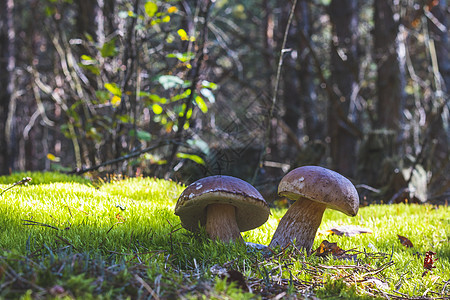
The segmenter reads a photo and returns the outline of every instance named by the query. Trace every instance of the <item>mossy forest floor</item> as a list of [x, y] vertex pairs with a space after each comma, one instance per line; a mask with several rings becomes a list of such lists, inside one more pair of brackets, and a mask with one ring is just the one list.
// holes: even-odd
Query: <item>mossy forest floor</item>
[[[315, 253], [309, 256], [293, 247], [263, 252], [240, 244], [225, 244], [208, 240], [203, 232], [193, 234], [181, 228], [179, 219], [173, 212], [176, 201], [184, 187], [174, 182], [147, 178], [134, 178], [93, 183], [82, 178], [50, 173], [22, 173], [0, 178], [0, 225], [0, 299], [127, 299], [259, 299], [304, 299], [371, 299], [375, 297], [390, 299], [450, 299], [450, 210], [448, 206], [414, 205], [374, 205], [361, 208], [357, 216], [352, 218], [331, 210], [326, 210], [319, 230], [323, 232], [338, 225], [357, 225], [370, 229], [372, 233], [359, 234], [352, 237], [316, 234], [313, 249], [317, 249], [324, 239], [346, 251], [343, 255], [320, 256]], [[244, 241], [268, 245], [279, 221], [287, 209], [272, 208], [269, 220], [259, 228], [243, 233]], [[28, 185], [18, 185], [6, 191], [12, 184], [27, 176], [33, 179]], [[408, 238], [412, 247], [397, 236]]]

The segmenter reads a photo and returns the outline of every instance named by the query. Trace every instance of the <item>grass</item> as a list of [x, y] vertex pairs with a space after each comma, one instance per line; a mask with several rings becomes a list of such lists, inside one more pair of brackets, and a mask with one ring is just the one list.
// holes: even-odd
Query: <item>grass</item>
[[[378, 297], [395, 299], [420, 297], [437, 298], [450, 297], [450, 210], [447, 206], [413, 205], [375, 205], [361, 208], [357, 217], [351, 218], [332, 210], [326, 210], [319, 231], [343, 224], [353, 224], [372, 229], [373, 233], [347, 237], [317, 235], [312, 249], [317, 248], [323, 239], [337, 243], [339, 247], [356, 256], [356, 260], [348, 260], [307, 256], [296, 248], [276, 249], [270, 256], [238, 244], [223, 244], [208, 240], [204, 232], [193, 234], [181, 228], [178, 217], [173, 214], [174, 205], [184, 187], [174, 182], [147, 178], [117, 180], [95, 185], [84, 179], [52, 173], [21, 174], [0, 178], [0, 191], [26, 176], [34, 178], [28, 186], [21, 185], [4, 192], [0, 199], [0, 299], [20, 298], [27, 299], [79, 298], [88, 299], [146, 298], [227, 299], [290, 298], [315, 296], [324, 299], [362, 299]], [[285, 209], [272, 209], [272, 215], [264, 225], [254, 230], [243, 233], [244, 239], [249, 242], [268, 244]], [[427, 251], [433, 251], [439, 260], [434, 263], [436, 267], [424, 276], [424, 256]], [[397, 234], [408, 237], [415, 247], [407, 248], [400, 243]]]

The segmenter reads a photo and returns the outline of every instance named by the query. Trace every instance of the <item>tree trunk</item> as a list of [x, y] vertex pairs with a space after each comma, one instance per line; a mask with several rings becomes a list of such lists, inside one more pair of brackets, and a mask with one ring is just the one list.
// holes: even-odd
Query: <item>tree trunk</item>
[[[317, 129], [317, 114], [315, 106], [315, 102], [317, 97], [314, 82], [314, 78], [311, 55], [307, 43], [311, 39], [310, 20], [310, 14], [308, 1], [303, 0], [299, 0], [295, 12], [295, 21], [292, 25], [289, 33], [288, 44], [286, 48], [294, 49], [286, 55], [285, 62], [285, 69], [283, 81], [284, 83], [284, 103], [286, 110], [284, 117], [284, 121], [297, 136], [304, 135], [310, 140], [318, 139], [319, 133]], [[282, 19], [287, 20], [291, 8], [291, 4], [286, 6], [286, 17]], [[299, 123], [302, 119], [304, 123], [304, 131], [300, 134]], [[301, 37], [304, 36], [308, 41], [306, 41]]]
[[401, 65], [402, 57], [399, 56], [399, 20], [400, 16], [392, 10], [392, 1], [386, 0], [378, 0], [374, 2], [374, 57], [377, 67], [377, 81], [376, 85], [378, 97], [377, 108], [377, 127], [393, 130], [400, 136], [399, 131], [402, 124], [402, 112], [404, 97], [403, 91], [404, 89], [404, 73]]
[[445, 0], [440, 0], [442, 1], [438, 1], [438, 5], [433, 6], [430, 11], [432, 15], [435, 19], [432, 20], [428, 17], [428, 26], [430, 31], [430, 35], [434, 42], [439, 70], [442, 82], [442, 88], [448, 95], [450, 92], [450, 70], [448, 35], [448, 20], [446, 14], [447, 4]]
[[[434, 6], [430, 10], [431, 15], [427, 18], [430, 38], [434, 45], [435, 55], [430, 46], [430, 51], [434, 73], [437, 93], [436, 94], [437, 101], [432, 102], [436, 104], [427, 118], [429, 121], [429, 129], [426, 133], [427, 137], [434, 145], [424, 145], [429, 147], [422, 157], [431, 157], [435, 159], [428, 159], [427, 165], [434, 175], [439, 173], [450, 174], [449, 151], [450, 131], [448, 130], [449, 122], [448, 117], [449, 113], [448, 106], [448, 100], [450, 92], [450, 68], [448, 34], [448, 21], [446, 13], [447, 5], [446, 0], [441, 0]], [[443, 185], [441, 181], [434, 178], [430, 181], [434, 183], [433, 189], [435, 194], [439, 195], [444, 192], [441, 190]]]
[[272, 9], [268, 0], [264, 0], [262, 3], [263, 8], [265, 11], [265, 15], [263, 18], [262, 23], [263, 25], [261, 34], [265, 51], [262, 54], [264, 61], [265, 76], [266, 86], [263, 92], [270, 100], [272, 96], [273, 78], [274, 54], [275, 37], [274, 34], [274, 25], [273, 14]]
[[98, 6], [97, 5], [97, 1], [91, 0], [78, 0], [77, 3], [78, 7], [77, 22], [77, 28], [78, 32], [83, 38], [85, 34], [89, 34], [92, 37], [94, 41], [97, 40], [97, 28], [95, 20], [96, 19]]
[[[291, 51], [284, 53], [284, 65], [282, 71], [282, 77], [281, 81], [283, 85], [282, 92], [285, 111], [283, 118], [284, 121], [289, 128], [295, 135], [298, 138], [299, 121], [301, 117], [301, 106], [299, 90], [298, 88], [299, 84], [296, 74], [297, 63], [295, 55], [297, 50], [294, 46], [296, 37], [298, 30], [298, 24], [293, 21], [290, 27], [285, 49], [292, 49]], [[281, 20], [282, 20], [280, 28], [281, 28], [284, 34], [292, 6], [291, 2], [286, 2], [283, 8]], [[279, 44], [282, 44], [283, 37], [280, 33], [279, 37], [280, 39]]]
[[[305, 128], [305, 134], [311, 141], [320, 137], [320, 130], [318, 130], [318, 125], [317, 112], [315, 104], [317, 100], [317, 96], [314, 81], [315, 79], [313, 69], [312, 57], [306, 41], [300, 37], [298, 37], [298, 49], [297, 72], [298, 78], [300, 83], [299, 90], [302, 112], [304, 116]], [[303, 0], [299, 0], [296, 12], [299, 30], [302, 31], [304, 37], [306, 37], [310, 42], [312, 33], [311, 26], [311, 21], [309, 5], [309, 1]]]
[[[355, 111], [355, 103], [359, 89], [358, 84], [359, 62], [357, 47], [358, 35], [356, 29], [358, 25], [358, 5], [356, 0], [333, 0], [329, 7], [330, 20], [333, 25], [333, 33], [331, 45], [331, 65], [333, 89], [338, 91], [340, 98], [339, 104], [343, 113], [351, 120], [357, 119]], [[332, 160], [334, 169], [345, 176], [354, 177], [356, 166], [356, 151], [357, 137], [349, 131], [335, 109], [334, 105], [330, 105], [328, 117], [328, 130], [331, 140], [330, 147]]]
[[0, 1], [0, 175], [8, 174], [12, 166], [12, 160], [9, 149], [10, 142], [8, 137], [11, 133], [8, 129], [7, 122], [8, 118], [10, 101], [13, 90], [13, 79], [11, 75], [15, 67], [14, 48], [13, 14], [14, 1], [12, 0], [5, 1]]

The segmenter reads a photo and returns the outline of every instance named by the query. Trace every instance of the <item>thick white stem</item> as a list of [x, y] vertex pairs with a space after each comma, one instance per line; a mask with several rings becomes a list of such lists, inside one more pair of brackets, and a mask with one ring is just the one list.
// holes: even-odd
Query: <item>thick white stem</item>
[[235, 210], [236, 208], [234, 206], [225, 204], [211, 204], [207, 206], [206, 229], [209, 237], [213, 240], [219, 239], [224, 242], [237, 241], [244, 242], [237, 224], [236, 221]]
[[305, 249], [310, 254], [311, 249], [317, 230], [320, 225], [323, 214], [326, 208], [326, 205], [312, 201], [306, 198], [300, 198], [292, 205], [281, 219], [269, 245], [271, 248], [278, 246], [285, 247], [290, 243], [295, 243], [295, 247]]

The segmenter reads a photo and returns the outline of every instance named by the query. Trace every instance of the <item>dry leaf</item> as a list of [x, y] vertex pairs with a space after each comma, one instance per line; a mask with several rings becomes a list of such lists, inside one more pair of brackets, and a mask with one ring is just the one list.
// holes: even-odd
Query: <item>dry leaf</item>
[[330, 229], [327, 231], [330, 231], [335, 234], [340, 236], [344, 235], [349, 237], [352, 236], [365, 233], [373, 233], [372, 229], [365, 228], [355, 225], [341, 225], [343, 226], [338, 226]]
[[337, 246], [337, 243], [331, 243], [326, 240], [325, 239], [313, 253], [317, 256], [322, 257], [326, 257], [327, 255], [332, 254], [334, 259], [349, 260], [356, 260], [357, 256], [356, 254], [352, 255], [346, 254], [346, 251]]
[[325, 235], [334, 234], [334, 232], [329, 229], [325, 229], [327, 230], [319, 230], [317, 231], [319, 235]]
[[402, 245], [408, 248], [412, 248], [413, 246], [412, 242], [407, 238], [403, 236], [397, 234], [398, 237]]
[[220, 278], [226, 278], [227, 282], [228, 283], [235, 282], [237, 287], [238, 287], [245, 291], [249, 291], [244, 275], [240, 272], [236, 270], [232, 269], [227, 269], [226, 267], [220, 266], [216, 264], [210, 268], [210, 272], [215, 275], [216, 275]]
[[227, 281], [228, 283], [235, 282], [238, 287], [245, 291], [249, 291], [245, 278], [242, 273], [236, 270], [231, 269], [226, 272]]
[[124, 217], [119, 214], [121, 213], [117, 213], [116, 215], [116, 219], [120, 222], [126, 221], [125, 220], [125, 218]]
[[341, 248], [337, 246], [337, 243], [331, 243], [326, 240], [324, 240], [314, 252], [316, 253], [316, 256], [323, 257], [328, 256], [326, 255], [331, 254], [334, 256], [341, 256], [345, 254], [345, 251], [341, 249]]
[[367, 277], [365, 278], [366, 282], [367, 282], [374, 285], [378, 288], [384, 289], [388, 289], [389, 287], [389, 286], [385, 281], [384, 283], [381, 279], [374, 277]]
[[438, 259], [439, 258], [434, 258], [434, 255], [436, 255], [436, 253], [431, 251], [427, 251], [424, 259], [424, 263], [423, 267], [426, 269], [424, 273], [423, 272], [422, 277], [424, 276], [430, 271], [434, 268], [436, 268], [436, 266], [434, 266], [434, 261], [435, 263]]

